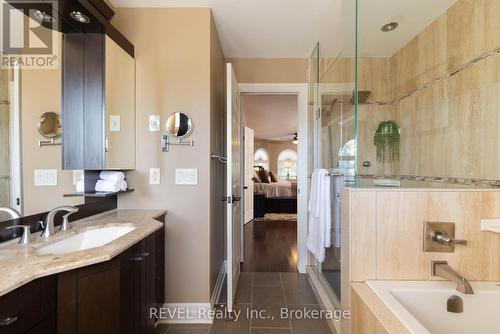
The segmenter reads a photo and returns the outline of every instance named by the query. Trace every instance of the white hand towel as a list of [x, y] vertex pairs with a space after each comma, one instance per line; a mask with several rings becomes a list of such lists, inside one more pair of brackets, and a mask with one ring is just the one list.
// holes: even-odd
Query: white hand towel
[[84, 180], [79, 180], [78, 182], [77, 180], [76, 187], [76, 192], [79, 193], [84, 193]]
[[308, 207], [309, 215], [309, 228], [307, 242], [307, 247], [315, 256], [319, 262], [323, 262], [325, 258], [325, 248], [331, 246], [331, 214], [330, 191], [330, 181], [328, 171], [324, 169], [313, 171], [313, 178], [312, 176], [310, 199]]
[[95, 191], [98, 192], [117, 192], [121, 190], [122, 185], [122, 181], [101, 180], [98, 180], [95, 187]]
[[105, 180], [114, 181], [119, 180], [117, 181], [122, 181], [125, 179], [125, 175], [123, 172], [119, 171], [101, 171], [99, 175], [100, 179]]

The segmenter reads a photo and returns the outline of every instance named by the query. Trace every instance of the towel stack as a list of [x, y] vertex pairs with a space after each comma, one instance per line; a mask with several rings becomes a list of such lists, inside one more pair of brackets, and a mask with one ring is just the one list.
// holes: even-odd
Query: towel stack
[[101, 171], [99, 175], [99, 179], [95, 186], [95, 192], [114, 192], [123, 191], [127, 190], [128, 186], [125, 180], [125, 173], [118, 171]]
[[79, 193], [83, 193], [85, 192], [84, 187], [84, 175], [83, 170], [80, 175], [78, 177], [76, 184], [76, 192]]

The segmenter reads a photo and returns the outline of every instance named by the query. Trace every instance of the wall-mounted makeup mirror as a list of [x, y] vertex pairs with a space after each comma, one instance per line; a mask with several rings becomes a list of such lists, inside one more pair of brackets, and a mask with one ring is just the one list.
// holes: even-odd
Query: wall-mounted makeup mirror
[[46, 138], [51, 139], [56, 139], [61, 137], [62, 133], [62, 125], [61, 118], [60, 114], [53, 112], [46, 112], [41, 115], [40, 119], [37, 124], [37, 128], [40, 134]]
[[166, 125], [166, 130], [169, 135], [176, 138], [186, 138], [192, 133], [193, 129], [193, 124], [191, 118], [187, 114], [180, 112], [175, 112], [170, 115], [167, 120]]
[[[193, 131], [194, 125], [192, 120], [189, 115], [182, 112], [174, 112], [168, 117], [165, 128], [166, 126], [167, 135], [162, 135], [162, 151], [167, 153], [169, 149], [169, 145], [182, 146], [193, 146], [194, 144], [192, 140], [186, 141], [182, 140], [190, 136]], [[173, 143], [169, 143], [168, 137], [170, 136], [177, 139], [177, 142]]]

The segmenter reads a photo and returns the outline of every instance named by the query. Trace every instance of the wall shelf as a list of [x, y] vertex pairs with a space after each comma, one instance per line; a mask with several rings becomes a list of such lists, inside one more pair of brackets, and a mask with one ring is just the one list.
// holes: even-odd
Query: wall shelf
[[99, 197], [103, 198], [104, 197], [109, 197], [121, 194], [122, 193], [134, 192], [134, 189], [128, 189], [124, 191], [112, 192], [102, 192], [82, 193], [76, 193], [64, 194], [63, 197]]

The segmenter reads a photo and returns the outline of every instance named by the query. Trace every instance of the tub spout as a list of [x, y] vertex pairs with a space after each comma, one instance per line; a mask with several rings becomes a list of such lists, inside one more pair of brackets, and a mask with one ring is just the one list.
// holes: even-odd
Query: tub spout
[[462, 276], [455, 271], [448, 265], [446, 261], [432, 261], [432, 275], [453, 281], [457, 284], [457, 290], [465, 294], [475, 294], [469, 282]]

